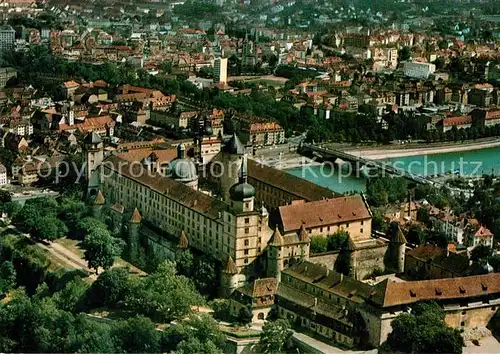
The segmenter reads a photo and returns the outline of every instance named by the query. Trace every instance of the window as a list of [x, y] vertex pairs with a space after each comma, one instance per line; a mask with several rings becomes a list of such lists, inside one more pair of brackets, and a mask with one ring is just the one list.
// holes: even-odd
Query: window
[[264, 318], [264, 312], [263, 314], [262, 312], [258, 314], [258, 319], [260, 320], [264, 320], [265, 316]]
[[249, 241], [250, 240], [246, 239], [244, 241], [244, 246], [249, 246]]
[[244, 261], [245, 264], [248, 264], [248, 258], [245, 258]]
[[245, 228], [245, 234], [248, 234], [249, 232], [249, 228]]
[[346, 223], [346, 228], [349, 228], [349, 223]]
[[363, 228], [361, 228], [360, 231], [360, 233], [363, 233]]
[[364, 221], [361, 221], [361, 225], [364, 225]]
[[248, 224], [250, 220], [249, 218], [245, 218], [244, 220], [245, 224]]
[[244, 250], [244, 255], [248, 255], [249, 254], [249, 250], [247, 249]]

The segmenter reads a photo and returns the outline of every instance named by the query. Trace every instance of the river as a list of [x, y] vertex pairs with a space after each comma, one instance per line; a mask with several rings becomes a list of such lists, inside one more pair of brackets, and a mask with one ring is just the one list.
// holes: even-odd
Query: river
[[[479, 176], [483, 174], [491, 174], [500, 175], [500, 147], [494, 147], [477, 150], [413, 156], [393, 158], [381, 160], [396, 167], [401, 168], [418, 175], [423, 176], [446, 173], [452, 171], [464, 176]], [[308, 166], [295, 168], [287, 170], [287, 172], [310, 181], [319, 185], [329, 188], [338, 193], [343, 193], [351, 191], [362, 192], [366, 190], [366, 178], [361, 174], [350, 173], [347, 168], [341, 168], [335, 167], [333, 171], [328, 165], [308, 167]]]

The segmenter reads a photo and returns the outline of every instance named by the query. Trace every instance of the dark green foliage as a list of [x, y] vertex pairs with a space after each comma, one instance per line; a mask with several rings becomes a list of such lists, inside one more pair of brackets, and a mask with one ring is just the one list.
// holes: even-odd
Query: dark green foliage
[[284, 319], [279, 319], [273, 322], [267, 322], [264, 326], [260, 337], [259, 346], [263, 353], [281, 353], [287, 349], [291, 347], [291, 341], [293, 333], [290, 325], [288, 321]]
[[402, 202], [407, 198], [408, 191], [407, 188], [408, 184], [407, 180], [401, 177], [398, 178], [385, 177], [379, 178], [369, 179], [367, 185], [367, 196], [371, 205], [376, 206], [383, 206], [389, 203]]
[[311, 236], [310, 249], [311, 254], [327, 252], [327, 248], [328, 242], [327, 238], [321, 235], [317, 235], [315, 236]]
[[486, 245], [478, 245], [472, 249], [470, 258], [475, 262], [481, 262], [481, 261], [485, 262], [491, 257], [493, 252], [491, 248], [492, 247], [490, 247]]
[[228, 299], [222, 299], [218, 298], [220, 299], [214, 299], [214, 300], [210, 302], [209, 307], [214, 311], [213, 313], [213, 317], [218, 320], [228, 322], [232, 320], [232, 317], [230, 311], [230, 303]]
[[16, 271], [12, 262], [8, 261], [5, 261], [1, 264], [0, 269], [0, 292], [4, 292], [8, 291], [13, 288], [16, 284], [16, 279], [17, 275]]
[[244, 325], [248, 324], [252, 322], [253, 314], [250, 306], [245, 306], [241, 308], [238, 314], [238, 318], [237, 319], [240, 324]]
[[424, 231], [423, 231], [421, 227], [415, 224], [412, 224], [409, 229], [407, 233], [407, 241], [410, 243], [418, 245], [425, 243], [426, 239], [426, 235]]
[[84, 245], [86, 250], [84, 256], [85, 259], [88, 263], [89, 268], [95, 269], [97, 274], [99, 268], [108, 269], [112, 266], [116, 257], [120, 256], [123, 249], [124, 243], [122, 240], [112, 237], [110, 233], [105, 229], [96, 229], [85, 236]]
[[127, 269], [123, 268], [112, 268], [114, 269], [107, 270], [99, 275], [98, 279], [93, 283], [88, 292], [88, 300], [92, 307], [99, 307], [103, 306], [111, 308], [115, 308], [118, 306], [119, 302], [124, 300], [128, 288], [129, 280], [129, 273]]
[[197, 255], [196, 257], [188, 250], [184, 250], [176, 262], [176, 268], [178, 273], [191, 279], [200, 293], [206, 295], [215, 296], [218, 288], [213, 284], [217, 284], [216, 261], [211, 255]]
[[340, 250], [342, 246], [345, 242], [349, 235], [347, 231], [341, 230], [340, 230], [332, 234], [327, 236], [328, 243], [327, 244], [327, 251], [331, 251]]
[[462, 353], [463, 340], [458, 330], [448, 327], [444, 321], [445, 314], [441, 307], [435, 303], [418, 303], [413, 306], [410, 314], [406, 313], [400, 315], [393, 321], [391, 325], [393, 329], [389, 335], [385, 345], [391, 351], [426, 353]]
[[11, 193], [5, 190], [0, 190], [0, 205], [8, 203], [12, 201], [12, 198]]
[[150, 352], [160, 352], [160, 332], [156, 331], [155, 324], [148, 318], [141, 316], [137, 316], [124, 321], [122, 321], [112, 329], [112, 335], [119, 344], [118, 345], [123, 352], [135, 353]]

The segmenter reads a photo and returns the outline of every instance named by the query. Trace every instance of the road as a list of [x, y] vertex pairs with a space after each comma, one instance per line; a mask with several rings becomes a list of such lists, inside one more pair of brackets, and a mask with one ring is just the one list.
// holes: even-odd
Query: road
[[7, 228], [12, 230], [18, 234], [23, 236], [30, 240], [33, 244], [37, 244], [41, 248], [47, 251], [56, 258], [68, 267], [68, 268], [82, 270], [92, 275], [93, 271], [87, 267], [87, 262], [69, 249], [62, 246], [56, 243], [43, 243], [32, 239], [30, 235], [22, 232], [17, 229], [14, 225], [9, 225]]

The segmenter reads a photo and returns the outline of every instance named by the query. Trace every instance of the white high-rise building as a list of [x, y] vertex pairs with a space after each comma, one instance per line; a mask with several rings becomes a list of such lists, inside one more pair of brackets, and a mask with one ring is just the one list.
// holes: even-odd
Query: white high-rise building
[[228, 59], [226, 58], [216, 58], [214, 64], [214, 79], [215, 83], [222, 84], [226, 84], [227, 82], [227, 73]]
[[0, 27], [0, 52], [10, 51], [14, 48], [15, 36], [15, 31], [12, 27], [8, 25], [3, 25], [5, 26]]

